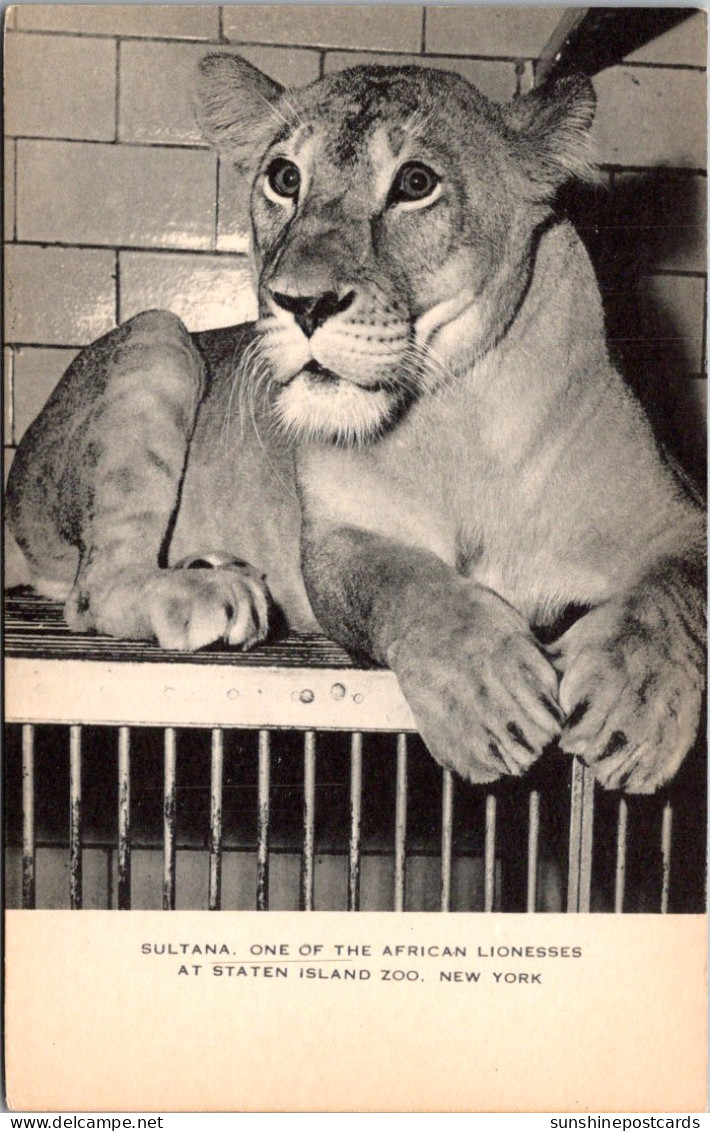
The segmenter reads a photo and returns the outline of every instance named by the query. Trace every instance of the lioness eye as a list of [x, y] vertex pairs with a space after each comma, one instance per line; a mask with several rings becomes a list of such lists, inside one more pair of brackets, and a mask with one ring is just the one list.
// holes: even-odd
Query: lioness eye
[[296, 196], [299, 190], [301, 182], [301, 176], [297, 164], [285, 158], [278, 158], [272, 162], [267, 171], [266, 177], [269, 188], [279, 197], [286, 198], [291, 198]]
[[438, 175], [428, 166], [419, 162], [408, 162], [399, 170], [392, 185], [387, 203], [392, 204], [400, 202], [424, 200], [432, 194], [440, 182]]

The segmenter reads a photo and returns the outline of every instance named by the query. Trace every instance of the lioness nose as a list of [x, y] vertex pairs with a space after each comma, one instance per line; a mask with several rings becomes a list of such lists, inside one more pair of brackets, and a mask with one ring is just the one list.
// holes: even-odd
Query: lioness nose
[[347, 309], [353, 302], [355, 292], [351, 290], [341, 297], [335, 292], [327, 292], [314, 296], [294, 295], [272, 291], [272, 296], [277, 305], [288, 312], [292, 313], [297, 324], [306, 336], [310, 337], [328, 318]]

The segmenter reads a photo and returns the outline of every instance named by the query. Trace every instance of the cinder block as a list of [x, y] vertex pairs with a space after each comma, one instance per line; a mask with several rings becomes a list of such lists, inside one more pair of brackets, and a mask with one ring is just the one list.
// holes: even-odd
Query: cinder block
[[314, 865], [314, 906], [316, 911], [347, 911], [348, 869], [348, 861], [346, 857], [329, 854], [315, 856]]
[[401, 55], [386, 57], [368, 54], [329, 52], [325, 57], [325, 72], [329, 73], [362, 64], [420, 65], [424, 67], [435, 68], [456, 72], [462, 75], [488, 97], [496, 101], [509, 101], [516, 92], [515, 64], [511, 63], [482, 60], [456, 59], [431, 56], [421, 56]]
[[299, 910], [299, 892], [301, 861], [298, 855], [294, 853], [275, 853], [270, 856], [269, 867], [269, 910], [294, 911]]
[[250, 183], [248, 177], [238, 171], [226, 161], [222, 161], [220, 166], [219, 183], [219, 199], [217, 245], [219, 250], [236, 252], [242, 254], [247, 253], [250, 241], [250, 224], [249, 205]]
[[616, 173], [614, 177], [614, 223], [619, 231], [607, 230], [606, 237], [611, 252], [618, 241], [632, 237], [640, 259], [647, 270], [657, 269], [691, 271], [705, 271], [707, 267], [707, 183], [705, 177], [663, 168], [633, 173]]
[[[130, 41], [121, 44], [119, 134], [120, 140], [168, 144], [203, 144], [203, 139], [195, 118], [193, 106], [198, 62], [208, 52], [203, 44], [154, 43]], [[288, 86], [303, 86], [319, 76], [320, 57], [317, 52], [272, 48], [248, 48], [241, 50], [232, 49], [232, 53], [242, 55], [276, 80]]]
[[414, 855], [408, 858], [405, 876], [405, 907], [414, 907], [422, 911], [440, 911], [441, 889], [441, 862], [439, 858]]
[[9, 135], [73, 138], [95, 140], [112, 140], [115, 134], [116, 44], [111, 40], [14, 34], [6, 39], [5, 72], [6, 93], [5, 108], [5, 130]]
[[222, 909], [227, 910], [254, 910], [256, 904], [257, 870], [256, 854], [252, 852], [242, 852], [228, 851], [223, 854], [222, 867]]
[[[158, 909], [162, 907], [162, 893], [163, 863], [162, 854], [159, 850], [149, 849], [134, 849], [131, 853], [131, 909], [136, 910]], [[114, 890], [118, 887], [116, 883]]]
[[[64, 848], [39, 847], [36, 851], [36, 904], [39, 909], [69, 909], [69, 852]], [[90, 848], [82, 851], [83, 909], [106, 909], [108, 902], [109, 855], [106, 849]]]
[[688, 9], [682, 22], [627, 56], [625, 61], [661, 64], [672, 64], [705, 67], [707, 59], [707, 16], [705, 12]]
[[149, 5], [129, 4], [109, 5], [75, 4], [19, 4], [16, 19], [18, 29], [72, 32], [100, 35], [112, 35], [199, 39], [216, 39], [219, 29], [219, 11], [216, 5], [153, 4]]
[[706, 79], [702, 72], [658, 68], [631, 68], [620, 66], [602, 72], [593, 80], [599, 100], [592, 134], [598, 161], [618, 165], [706, 168]]
[[208, 876], [209, 858], [207, 853], [198, 851], [178, 850], [176, 854], [176, 907], [180, 910], [208, 910]]
[[316, 52], [276, 47], [243, 46], [235, 51], [278, 82], [287, 87], [297, 87], [306, 85], [320, 76], [320, 54]]
[[4, 188], [3, 215], [4, 237], [6, 241], [14, 239], [15, 221], [15, 143], [12, 139], [4, 142]]
[[47, 349], [32, 347], [18, 347], [14, 352], [14, 370], [13, 375], [14, 397], [14, 441], [18, 444], [26, 430], [39, 413], [65, 371], [78, 352], [73, 349]]
[[394, 860], [392, 855], [377, 855], [368, 853], [362, 857], [361, 866], [361, 884], [360, 911], [391, 911], [394, 886]]
[[649, 276], [641, 282], [639, 293], [642, 310], [642, 325], [646, 334], [646, 350], [653, 367], [669, 373], [699, 374], [703, 367], [702, 347], [703, 343], [705, 280], [696, 276]]
[[251, 272], [246, 258], [241, 256], [188, 255], [126, 252], [120, 255], [120, 316], [122, 322], [142, 310], [157, 308], [170, 310], [182, 318], [190, 330], [194, 331], [238, 324], [256, 318], [256, 303]]
[[6, 250], [5, 268], [6, 288], [6, 339], [10, 342], [67, 345], [81, 345], [90, 342], [114, 326], [115, 297], [114, 254], [108, 251], [88, 249], [48, 248], [10, 244]]
[[432, 53], [438, 52], [473, 56], [520, 57], [538, 57], [555, 29], [563, 13], [563, 9], [552, 7], [522, 7], [461, 5], [457, 6], [432, 6], [427, 8], [425, 50]]
[[131, 146], [116, 146], [50, 141], [22, 141], [18, 142], [18, 237], [24, 240], [84, 244], [208, 249], [213, 246], [216, 181], [216, 158], [210, 152]]
[[224, 34], [230, 41], [270, 43], [385, 51], [419, 51], [421, 43], [423, 8], [417, 6], [359, 5], [334, 6], [294, 5], [230, 5], [224, 7]]

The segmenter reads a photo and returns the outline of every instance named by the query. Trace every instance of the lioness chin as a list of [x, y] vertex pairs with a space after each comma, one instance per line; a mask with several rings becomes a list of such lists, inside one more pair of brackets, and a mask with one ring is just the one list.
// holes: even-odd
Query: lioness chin
[[[225, 158], [250, 175], [253, 246], [260, 312], [257, 324], [191, 335], [173, 314], [156, 311], [141, 314], [80, 353], [23, 441], [12, 469], [8, 495], [11, 523], [40, 592], [65, 595], [68, 625], [188, 650], [222, 639], [244, 647], [267, 636], [271, 610], [278, 604], [294, 629], [320, 628], [351, 650], [393, 667], [433, 756], [474, 783], [525, 772], [549, 745], [582, 756], [603, 786], [650, 793], [674, 775], [696, 735], [703, 684], [704, 520], [661, 458], [644, 417], [608, 359], [599, 292], [587, 255], [571, 226], [555, 221], [550, 202], [567, 177], [588, 174], [587, 134], [595, 106], [590, 83], [572, 78], [503, 106], [490, 103], [459, 75], [412, 67], [356, 67], [289, 93], [237, 56], [216, 54], [202, 60], [199, 81], [200, 116], [206, 136]], [[588, 610], [546, 650], [534, 634], [575, 606]], [[214, 550], [239, 554], [240, 562], [205, 569]], [[170, 569], [188, 553], [198, 568]]]

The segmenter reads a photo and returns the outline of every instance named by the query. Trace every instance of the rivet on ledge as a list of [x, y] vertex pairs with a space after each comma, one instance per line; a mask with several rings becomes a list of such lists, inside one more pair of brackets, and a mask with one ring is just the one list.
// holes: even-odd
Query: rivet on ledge
[[331, 688], [331, 694], [332, 698], [336, 700], [340, 700], [344, 698], [346, 694], [346, 689], [344, 685], [340, 683], [334, 683]]
[[353, 695], [353, 699], [354, 703], [359, 704], [363, 702], [364, 697], [361, 693], [357, 693]]
[[235, 688], [230, 688], [227, 692], [227, 697], [231, 700], [236, 700], [239, 696], [239, 691]]
[[309, 689], [305, 689], [300, 692], [299, 699], [302, 703], [310, 703], [314, 701], [315, 696], [313, 691]]

